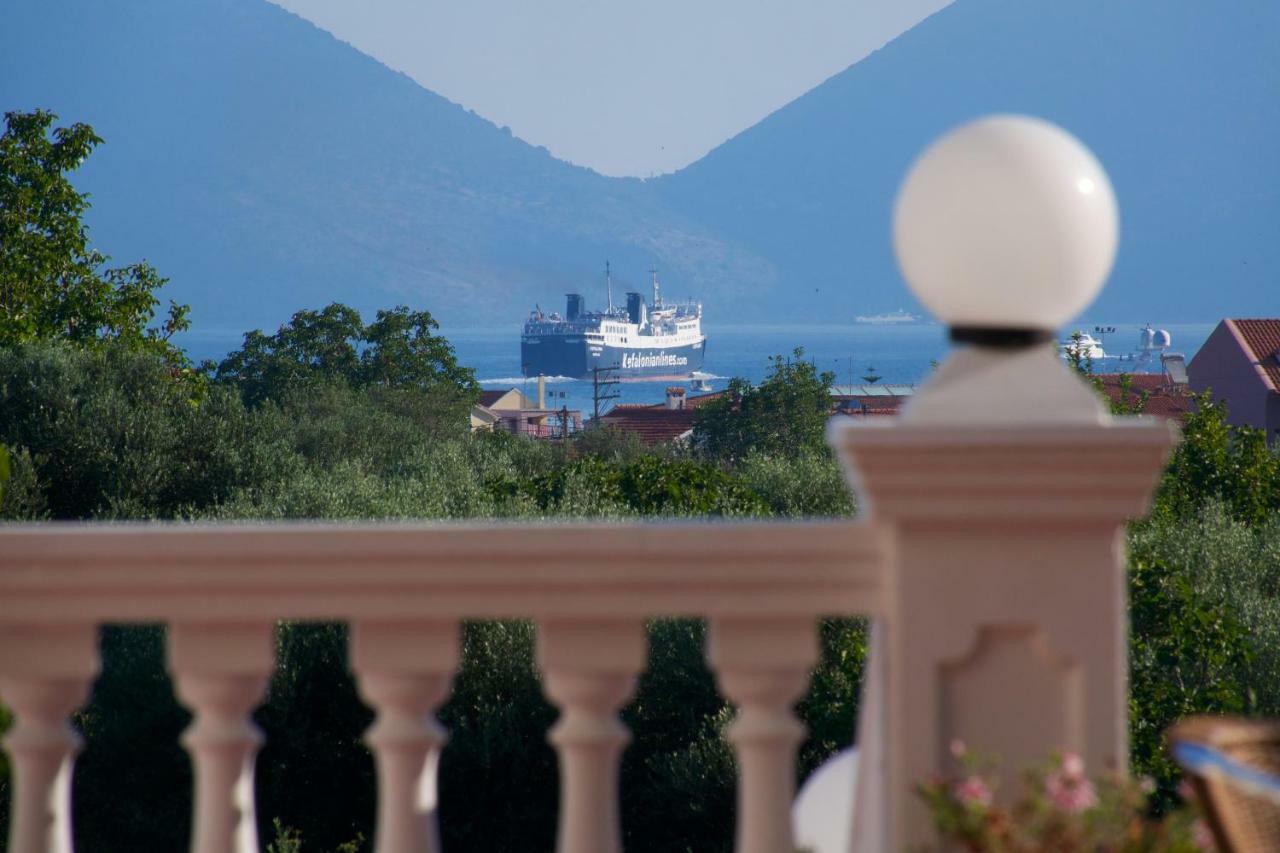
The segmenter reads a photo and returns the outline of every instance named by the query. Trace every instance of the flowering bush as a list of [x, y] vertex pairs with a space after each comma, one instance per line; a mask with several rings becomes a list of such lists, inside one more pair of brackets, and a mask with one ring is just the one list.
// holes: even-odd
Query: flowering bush
[[1147, 801], [1154, 787], [1149, 779], [1135, 780], [1111, 773], [1090, 781], [1080, 756], [1066, 752], [1056, 754], [1044, 765], [1025, 774], [1019, 797], [1008, 804], [996, 803], [993, 760], [970, 752], [957, 740], [951, 749], [962, 770], [956, 779], [934, 779], [918, 787], [918, 793], [928, 805], [941, 838], [963, 849], [985, 853], [1186, 853], [1212, 849], [1212, 839], [1194, 808], [1189, 805], [1160, 816], [1154, 816]]

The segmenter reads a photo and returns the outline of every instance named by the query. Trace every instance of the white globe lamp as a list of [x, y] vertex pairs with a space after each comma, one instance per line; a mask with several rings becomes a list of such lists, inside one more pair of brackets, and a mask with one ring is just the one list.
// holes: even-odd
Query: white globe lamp
[[1108, 176], [1092, 153], [1077, 139], [1059, 127], [1037, 118], [1010, 115], [982, 118], [951, 131], [927, 148], [912, 166], [900, 190], [894, 211], [893, 240], [901, 272], [922, 304], [951, 327], [953, 340], [982, 346], [1013, 347], [1041, 343], [1090, 304], [1098, 294], [1112, 266], [1117, 246], [1117, 207]]
[[809, 853], [849, 853], [853, 836], [853, 806], [855, 799], [858, 753], [857, 748], [850, 748], [842, 751], [818, 767], [805, 782], [795, 800], [792, 812], [795, 840], [798, 848]]

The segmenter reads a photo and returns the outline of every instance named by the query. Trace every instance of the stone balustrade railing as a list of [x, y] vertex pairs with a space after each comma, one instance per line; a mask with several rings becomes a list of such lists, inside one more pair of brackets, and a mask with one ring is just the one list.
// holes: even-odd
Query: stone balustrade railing
[[[823, 616], [879, 613], [889, 537], [868, 522], [784, 524], [204, 526], [186, 525], [36, 525], [0, 527], [0, 698], [16, 715], [5, 742], [14, 773], [10, 852], [71, 851], [71, 763], [80, 742], [68, 718], [88, 697], [98, 668], [97, 635], [102, 624], [163, 623], [168, 627], [168, 665], [177, 695], [195, 716], [182, 741], [193, 760], [196, 791], [193, 848], [198, 853], [256, 852], [252, 765], [262, 737], [249, 718], [273, 673], [273, 628], [281, 620], [343, 621], [351, 627], [351, 663], [363, 698], [378, 714], [365, 739], [375, 757], [379, 786], [375, 845], [381, 853], [438, 851], [434, 806], [435, 763], [447, 735], [432, 714], [446, 700], [458, 662], [461, 620], [518, 617], [537, 621], [538, 662], [548, 697], [562, 712], [550, 735], [561, 765], [559, 853], [609, 853], [620, 850], [616, 777], [627, 733], [617, 717], [646, 661], [644, 620], [667, 616], [700, 617], [708, 621], [708, 659], [722, 692], [739, 709], [730, 733], [740, 764], [737, 849], [746, 853], [790, 853], [793, 757], [803, 731], [791, 712], [817, 656], [816, 621]], [[88, 790], [74, 795], [99, 798], [111, 793]]]

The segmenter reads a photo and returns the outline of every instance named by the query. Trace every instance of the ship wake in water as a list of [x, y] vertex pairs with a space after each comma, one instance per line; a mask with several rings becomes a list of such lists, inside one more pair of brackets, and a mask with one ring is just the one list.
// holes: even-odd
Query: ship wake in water
[[[481, 385], [500, 385], [507, 386], [520, 384], [528, 380], [529, 376], [513, 376], [511, 377], [477, 378], [476, 382]], [[577, 377], [568, 376], [544, 375], [543, 380], [549, 384], [577, 381]]]

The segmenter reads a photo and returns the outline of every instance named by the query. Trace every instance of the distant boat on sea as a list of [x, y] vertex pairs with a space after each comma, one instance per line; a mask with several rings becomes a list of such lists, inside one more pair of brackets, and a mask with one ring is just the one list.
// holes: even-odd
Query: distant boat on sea
[[1078, 351], [1081, 357], [1087, 357], [1091, 359], [1112, 359], [1123, 362], [1148, 363], [1160, 358], [1163, 364], [1163, 358], [1172, 345], [1172, 336], [1168, 330], [1154, 328], [1148, 323], [1139, 333], [1138, 343], [1134, 350], [1113, 356], [1108, 354], [1103, 348], [1104, 335], [1117, 332], [1115, 326], [1095, 326], [1093, 334], [1080, 332], [1079, 342], [1074, 338], [1060, 343], [1061, 352], [1064, 358], [1069, 358]]
[[896, 312], [874, 315], [859, 315], [855, 317], [855, 323], [875, 325], [896, 325], [913, 324], [922, 322], [923, 318], [900, 309]]
[[1109, 357], [1103, 347], [1101, 336], [1106, 330], [1097, 329], [1100, 338], [1094, 338], [1091, 334], [1084, 332], [1077, 332], [1069, 339], [1058, 344], [1062, 358], [1069, 359], [1074, 357], [1093, 360], [1105, 359]]
[[650, 305], [639, 292], [627, 292], [625, 307], [613, 305], [611, 275], [606, 262], [607, 308], [603, 311], [587, 311], [582, 294], [568, 293], [564, 315], [535, 308], [524, 325], [521, 341], [522, 373], [526, 378], [541, 375], [591, 379], [601, 368], [610, 371], [609, 378], [686, 378], [702, 368], [707, 337], [701, 331], [702, 306], [699, 302], [663, 303], [655, 269], [651, 270], [653, 297]]

